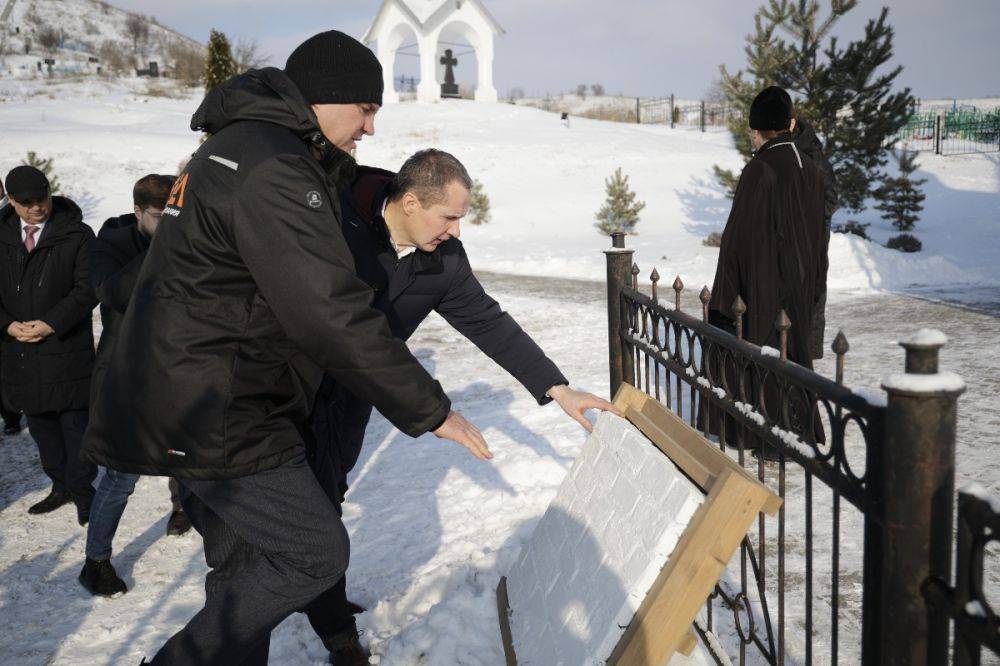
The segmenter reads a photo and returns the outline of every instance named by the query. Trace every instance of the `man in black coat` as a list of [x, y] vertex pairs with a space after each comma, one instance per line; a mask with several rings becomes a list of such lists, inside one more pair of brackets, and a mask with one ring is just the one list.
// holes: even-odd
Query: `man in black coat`
[[[16, 435], [22, 430], [20, 413], [7, 407], [0, 396], [0, 416], [4, 423], [3, 433], [7, 435]], [[9, 206], [9, 201], [4, 188], [2, 179], [0, 179], [0, 220], [3, 216], [5, 211]], [[2, 377], [2, 366], [0, 366], [0, 377]], [[2, 362], [2, 355], [0, 355], [0, 362]]]
[[51, 196], [47, 177], [35, 167], [19, 166], [6, 175], [6, 188], [12, 203], [0, 216], [0, 246], [4, 268], [0, 273], [0, 328], [3, 332], [3, 398], [7, 405], [27, 415], [28, 430], [38, 445], [42, 467], [53, 483], [48, 496], [28, 509], [35, 514], [50, 512], [71, 501], [76, 503], [78, 522], [87, 524], [97, 467], [79, 458], [81, 443], [87, 424], [90, 380], [94, 361], [92, 312], [97, 300], [89, 283], [87, 253], [94, 234], [83, 222], [80, 208], [68, 198]]
[[788, 334], [788, 359], [812, 369], [810, 340], [818, 295], [825, 280], [828, 265], [825, 226], [825, 199], [823, 177], [818, 165], [800, 154], [789, 132], [792, 110], [791, 99], [784, 90], [772, 86], [762, 91], [752, 103], [749, 119], [755, 154], [744, 168], [736, 189], [730, 215], [724, 230], [709, 310], [710, 322], [721, 327], [735, 331], [735, 317], [731, 309], [738, 295], [747, 307], [743, 326], [744, 338], [758, 345], [777, 348], [779, 335], [775, 324], [782, 309], [793, 323]]
[[[102, 326], [91, 390], [92, 397], [98, 393], [101, 381], [108, 365], [115, 339], [146, 253], [158, 225], [175, 177], [166, 175], [150, 174], [138, 180], [133, 188], [134, 213], [107, 219], [90, 249], [90, 277], [99, 301]], [[117, 574], [110, 560], [114, 536], [129, 498], [140, 475], [106, 468], [95, 495], [91, 510], [85, 552], [85, 563], [77, 580], [92, 594], [108, 596], [127, 591], [125, 583]], [[181, 508], [178, 483], [170, 479], [172, 510], [167, 525], [167, 535], [183, 534], [192, 526]]]
[[[802, 155], [791, 138], [792, 106], [790, 95], [774, 86], [764, 89], [751, 104], [749, 122], [755, 153], [741, 174], [723, 236], [709, 308], [709, 323], [734, 333], [737, 319], [732, 309], [738, 296], [746, 306], [743, 324], [743, 338], [760, 346], [779, 347], [778, 316], [783, 309], [792, 323], [787, 336], [787, 358], [811, 370], [814, 317], [827, 274], [827, 235], [824, 220], [826, 204], [822, 171], [811, 159]], [[728, 382], [731, 387], [746, 386], [749, 394], [735, 398], [755, 405], [760, 388], [751, 377], [740, 383], [734, 371]], [[800, 434], [809, 405], [791, 403], [792, 430]], [[763, 398], [772, 418], [777, 418], [777, 406], [783, 398], [769, 388]], [[710, 431], [719, 433], [721, 424], [718, 410], [711, 410]], [[752, 435], [742, 443], [747, 448], [759, 448], [759, 441]], [[769, 447], [759, 454], [769, 460], [779, 455]], [[819, 442], [824, 436], [817, 417], [815, 436]], [[740, 430], [726, 426], [730, 439]]]
[[416, 437], [429, 431], [462, 444], [481, 459], [492, 457], [480, 432], [452, 409], [447, 396], [400, 341], [394, 339], [383, 315], [369, 307], [371, 291], [357, 276], [339, 225], [338, 184], [350, 179], [355, 165], [348, 152], [372, 129], [382, 92], [382, 70], [372, 52], [342, 32], [331, 31], [312, 37], [292, 52], [284, 71], [267, 68], [237, 76], [209, 92], [192, 119], [192, 130], [210, 133], [177, 180], [137, 281], [96, 402], [84, 454], [88, 459], [122, 471], [179, 477], [187, 493], [183, 506], [203, 536], [208, 566], [205, 607], [159, 650], [151, 664], [266, 663], [271, 629], [341, 579], [347, 565], [348, 537], [340, 518], [306, 463], [304, 437], [316, 391], [325, 373], [377, 408], [403, 432]]
[[[418, 152], [405, 162], [398, 174], [369, 167], [359, 167], [356, 179], [341, 195], [343, 233], [351, 251], [359, 277], [371, 286], [374, 294], [373, 306], [386, 314], [393, 336], [405, 342], [433, 310], [524, 386], [541, 406], [553, 401], [589, 432], [593, 427], [582, 413], [591, 408], [618, 412], [614, 406], [595, 395], [570, 389], [568, 380], [523, 329], [486, 292], [473, 273], [459, 236], [461, 219], [468, 213], [472, 181], [463, 165], [451, 154], [431, 149]], [[373, 405], [327, 376], [318, 396], [313, 421], [317, 449], [310, 465], [339, 512], [347, 487], [346, 478], [359, 457]], [[312, 603], [306, 612], [316, 633], [328, 644], [343, 644], [357, 631], [346, 598], [346, 583], [343, 579]]]

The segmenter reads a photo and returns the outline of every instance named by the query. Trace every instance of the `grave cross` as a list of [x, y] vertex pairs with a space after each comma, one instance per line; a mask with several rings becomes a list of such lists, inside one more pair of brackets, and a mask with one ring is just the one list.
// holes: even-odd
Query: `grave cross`
[[446, 49], [442, 58], [440, 58], [440, 63], [446, 66], [445, 75], [445, 81], [441, 86], [441, 97], [459, 97], [458, 87], [455, 82], [453, 67], [457, 66], [458, 62], [457, 58], [453, 57], [453, 51], [450, 49]]

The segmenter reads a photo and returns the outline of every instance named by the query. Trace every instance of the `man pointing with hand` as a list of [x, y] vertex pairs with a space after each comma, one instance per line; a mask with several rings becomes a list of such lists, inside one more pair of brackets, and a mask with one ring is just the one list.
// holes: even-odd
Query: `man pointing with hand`
[[307, 57], [317, 63], [308, 90], [302, 90], [284, 71], [268, 67], [235, 77], [208, 93], [192, 120], [192, 129], [210, 134], [178, 179], [136, 284], [93, 414], [84, 453], [89, 460], [121, 471], [177, 477], [188, 493], [184, 508], [203, 537], [208, 566], [205, 607], [154, 656], [153, 664], [266, 664], [271, 629], [342, 578], [348, 559], [348, 536], [335, 509], [306, 463], [303, 433], [320, 379], [326, 374], [375, 407], [402, 431], [414, 437], [430, 432], [459, 443], [482, 460], [492, 457], [480, 431], [455, 412], [443, 391], [390, 330], [383, 315], [370, 308], [371, 290], [356, 275], [351, 255], [340, 230], [338, 188], [352, 179], [356, 164], [346, 151], [372, 130], [382, 95], [382, 71], [372, 52], [345, 34], [332, 31], [311, 38]]

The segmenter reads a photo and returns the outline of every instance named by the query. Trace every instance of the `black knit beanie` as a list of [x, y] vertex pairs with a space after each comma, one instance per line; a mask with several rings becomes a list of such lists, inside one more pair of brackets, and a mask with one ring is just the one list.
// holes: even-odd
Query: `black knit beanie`
[[297, 47], [288, 58], [284, 71], [300, 90], [310, 104], [382, 103], [383, 83], [382, 68], [373, 52], [355, 39], [339, 31], [331, 30], [313, 36]]
[[757, 130], [788, 130], [792, 117], [793, 108], [791, 98], [786, 91], [776, 86], [769, 86], [760, 92], [752, 102], [749, 112], [749, 128]]

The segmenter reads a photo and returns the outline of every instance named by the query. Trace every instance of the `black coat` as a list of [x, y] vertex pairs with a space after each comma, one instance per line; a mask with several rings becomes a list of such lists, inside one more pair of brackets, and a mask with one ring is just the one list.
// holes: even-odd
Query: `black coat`
[[[569, 383], [558, 368], [531, 338], [485, 291], [474, 275], [461, 241], [456, 238], [449, 239], [431, 253], [418, 250], [398, 260], [381, 213], [391, 172], [360, 166], [355, 183], [340, 196], [343, 210], [342, 229], [355, 262], [358, 276], [370, 285], [375, 295], [373, 306], [385, 313], [394, 337], [406, 341], [433, 310], [522, 384], [541, 405], [552, 401], [545, 394], [552, 386]], [[332, 474], [341, 484], [355, 463], [360, 452], [372, 405], [327, 377], [317, 402], [314, 423], [317, 438], [325, 445], [332, 444], [338, 454]]]
[[[87, 255], [94, 233], [83, 221], [79, 207], [69, 199], [53, 196], [53, 213], [44, 227], [33, 251], [28, 255], [21, 239], [21, 221], [12, 207], [5, 208], [0, 216], [0, 252], [3, 258], [0, 273], [0, 324], [2, 335], [3, 399], [11, 408], [29, 414], [87, 408], [94, 355], [92, 312], [97, 302], [89, 281]], [[20, 343], [5, 332], [13, 321], [23, 321], [43, 320], [56, 332], [39, 343]]]
[[90, 257], [90, 279], [100, 304], [102, 327], [91, 388], [92, 402], [96, 399], [97, 392], [110, 361], [111, 351], [150, 243], [150, 238], [140, 231], [134, 215], [130, 215], [107, 219], [99, 232], [96, 240], [91, 244]]
[[810, 343], [817, 300], [827, 272], [827, 239], [824, 220], [825, 197], [822, 172], [812, 161], [797, 154], [788, 134], [783, 134], [765, 143], [743, 170], [735, 193], [731, 212], [723, 234], [716, 274], [709, 307], [712, 323], [733, 327], [732, 305], [739, 295], [747, 307], [744, 317], [744, 338], [756, 344], [779, 347], [779, 336], [775, 323], [781, 310], [785, 310], [792, 323], [788, 338], [788, 358], [808, 368], [812, 367]]
[[[823, 177], [825, 207], [824, 212], [826, 241], [828, 245], [830, 236], [832, 217], [839, 207], [839, 197], [835, 175], [831, 164], [825, 155], [823, 146], [812, 127], [806, 122], [797, 121], [792, 137], [799, 152], [810, 159], [819, 167]], [[824, 339], [825, 335], [826, 273], [822, 277], [822, 282], [818, 287], [817, 301], [813, 319], [813, 328], [810, 343], [812, 359], [822, 358], [825, 350]]]
[[84, 458], [122, 471], [187, 478], [231, 478], [272, 468], [300, 454], [315, 394], [324, 372], [373, 404], [403, 431], [415, 437], [439, 426], [451, 409], [447, 397], [401, 342], [393, 338], [383, 315], [370, 308], [371, 290], [354, 275], [354, 265], [339, 226], [338, 178], [353, 170], [353, 160], [322, 137], [315, 116], [296, 87], [280, 70], [268, 68], [237, 76], [209, 92], [192, 119], [192, 129], [210, 133], [178, 179], [137, 280], [94, 408], [83, 451]]

